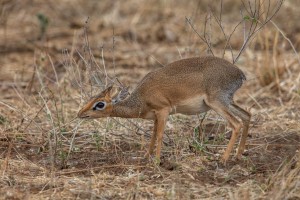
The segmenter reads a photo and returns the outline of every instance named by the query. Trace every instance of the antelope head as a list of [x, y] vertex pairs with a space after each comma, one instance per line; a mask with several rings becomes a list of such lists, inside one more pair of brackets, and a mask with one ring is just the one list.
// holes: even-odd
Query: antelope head
[[120, 89], [113, 88], [113, 84], [104, 90], [99, 94], [91, 98], [83, 107], [78, 113], [77, 117], [82, 118], [87, 118], [91, 119], [98, 118], [108, 117], [111, 115], [113, 108], [114, 105], [123, 100], [127, 97], [129, 93], [128, 91], [128, 87], [123, 87], [119, 90]]

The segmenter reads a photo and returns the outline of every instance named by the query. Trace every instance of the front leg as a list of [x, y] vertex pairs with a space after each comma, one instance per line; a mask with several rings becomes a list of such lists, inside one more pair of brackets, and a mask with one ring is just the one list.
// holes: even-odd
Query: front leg
[[153, 132], [151, 137], [151, 141], [150, 142], [148, 151], [146, 155], [146, 157], [148, 157], [153, 154], [154, 147], [157, 137], [157, 119], [155, 119], [154, 122]]
[[165, 128], [166, 122], [169, 115], [170, 110], [168, 109], [163, 109], [157, 112], [156, 111], [157, 125], [156, 135], [157, 137], [157, 142], [156, 155], [156, 159], [160, 160], [161, 149], [162, 143], [163, 135]]

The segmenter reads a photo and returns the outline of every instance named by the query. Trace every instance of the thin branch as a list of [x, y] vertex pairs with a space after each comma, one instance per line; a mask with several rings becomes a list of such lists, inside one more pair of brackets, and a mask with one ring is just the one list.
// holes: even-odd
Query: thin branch
[[192, 29], [197, 35], [207, 46], [211, 54], [214, 56], [214, 54], [209, 43], [204, 37], [199, 34], [193, 25], [190, 19], [186, 17], [186, 20], [191, 27]]
[[[300, 63], [300, 57], [297, 51], [292, 42], [285, 34], [276, 24], [277, 23], [274, 23], [271, 19], [270, 21], [274, 27], [278, 30], [285, 40], [287, 40], [293, 50], [295, 55], [296, 55], [299, 65]], [[299, 84], [300, 79], [300, 73], [296, 79], [296, 80]]]
[[103, 52], [104, 46], [103, 47], [102, 45], [101, 50], [102, 64], [104, 69], [105, 77], [105, 86], [106, 88], [108, 84], [107, 80], [108, 76], [105, 65], [104, 54], [104, 50]]
[[[255, 14], [251, 16], [250, 20], [253, 22], [251, 22], [251, 26], [252, 28], [254, 21], [255, 23], [255, 25], [253, 29], [251, 28], [249, 32], [249, 34], [246, 40], [243, 44], [240, 50], [233, 63], [237, 63], [236, 62], [249, 43], [249, 42], [256, 34], [258, 32], [276, 15], [280, 9], [282, 5], [284, 0], [279, 0], [276, 5], [275, 10], [273, 13], [270, 17], [266, 16], [266, 19], [262, 22], [259, 21], [259, 16], [260, 18], [259, 12], [260, 8], [260, 4], [258, 4], [258, 10], [252, 13]], [[258, 28], [257, 26], [259, 22], [261, 24]], [[258, 18], [255, 17], [257, 16]]]
[[214, 13], [212, 13], [212, 14], [221, 30], [226, 41], [225, 45], [223, 49], [223, 53], [222, 58], [224, 58], [227, 46], [229, 46], [232, 58], [232, 63], [234, 60], [233, 50], [231, 44], [229, 42], [229, 38], [226, 34], [223, 26], [221, 21], [218, 19]]
[[296, 49], [295, 48], [295, 47], [292, 42], [286, 35], [283, 31], [284, 30], [282, 30], [278, 27], [276, 23], [271, 20], [270, 21], [274, 27], [278, 30], [285, 40], [287, 40], [290, 45], [292, 48], [297, 58], [299, 65], [300, 63], [300, 57]]
[[222, 24], [222, 20], [223, 6], [223, 0], [221, 0], [220, 3], [220, 13], [219, 18], [220, 24]]
[[115, 62], [115, 31], [113, 27], [113, 37], [112, 44], [113, 58], [113, 62], [114, 74], [115, 79], [116, 77]]

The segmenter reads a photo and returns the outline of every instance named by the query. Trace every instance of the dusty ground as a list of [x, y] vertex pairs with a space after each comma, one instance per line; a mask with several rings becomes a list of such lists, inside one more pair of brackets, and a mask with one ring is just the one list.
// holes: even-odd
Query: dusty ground
[[[187, 23], [185, 17], [191, 18], [197, 30], [201, 30], [209, 5], [216, 14], [220, 4], [211, 5], [211, 1], [111, 1], [75, 1], [5, 0], [0, 2], [0, 163], [0, 199], [202, 199], [300, 199], [300, 143], [299, 123], [300, 117], [300, 72], [298, 56], [290, 44], [299, 52], [300, 44], [299, 3], [294, 0], [286, 0], [277, 16], [273, 20], [279, 29], [270, 23], [258, 34], [236, 63], [246, 74], [248, 79], [236, 96], [236, 102], [251, 111], [252, 116], [250, 132], [245, 153], [242, 160], [237, 160], [232, 156], [225, 166], [218, 161], [227, 145], [231, 132], [226, 127], [226, 122], [212, 111], [206, 114], [202, 124], [203, 137], [199, 139], [199, 124], [204, 115], [194, 116], [175, 115], [170, 117], [165, 131], [162, 164], [144, 158], [153, 124], [146, 120], [106, 119], [83, 121], [75, 118], [80, 107], [89, 96], [102, 90], [109, 79], [106, 74], [111, 78], [117, 77], [123, 84], [130, 85], [131, 91], [145, 74], [166, 64], [181, 58], [204, 55], [207, 48]], [[223, 3], [223, 22], [228, 33], [240, 19], [240, 0], [230, 0]], [[212, 24], [213, 51], [221, 57], [224, 44], [221, 40], [223, 34]], [[238, 30], [231, 43], [235, 56], [243, 43], [242, 30]], [[225, 57], [230, 60], [232, 55], [227, 49]]]

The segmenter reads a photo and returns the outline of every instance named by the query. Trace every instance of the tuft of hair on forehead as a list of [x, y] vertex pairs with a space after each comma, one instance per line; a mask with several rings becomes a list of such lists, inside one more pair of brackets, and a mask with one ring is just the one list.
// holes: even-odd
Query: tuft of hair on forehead
[[98, 94], [92, 97], [93, 101], [100, 100], [102, 100], [99, 98], [102, 98], [107, 97], [111, 99], [115, 102], [118, 102], [124, 100], [129, 94], [129, 90], [128, 92], [129, 87], [126, 87], [122, 85], [121, 87], [113, 87], [114, 84], [109, 84], [105, 89]]
[[119, 91], [119, 89], [115, 87], [112, 86], [114, 85], [111, 85], [109, 86], [98, 94], [92, 97], [94, 99], [105, 97], [106, 97], [108, 94], [110, 98], [113, 98], [118, 95]]

